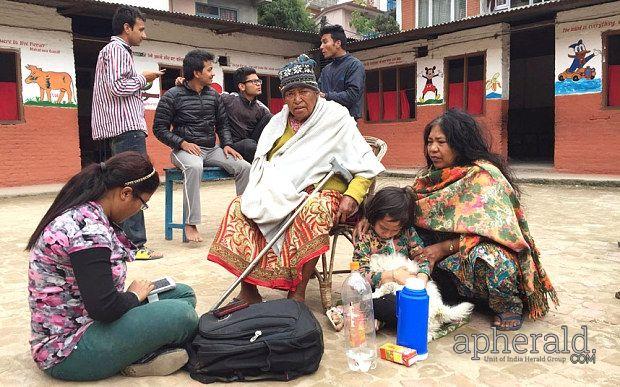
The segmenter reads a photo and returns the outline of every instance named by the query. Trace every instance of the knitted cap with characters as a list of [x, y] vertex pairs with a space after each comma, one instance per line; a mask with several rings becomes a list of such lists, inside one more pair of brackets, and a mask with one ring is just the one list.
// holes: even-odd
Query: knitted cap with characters
[[313, 89], [319, 91], [314, 69], [316, 62], [303, 53], [296, 59], [280, 69], [279, 74], [281, 91], [284, 93], [288, 90], [294, 87], [308, 87]]

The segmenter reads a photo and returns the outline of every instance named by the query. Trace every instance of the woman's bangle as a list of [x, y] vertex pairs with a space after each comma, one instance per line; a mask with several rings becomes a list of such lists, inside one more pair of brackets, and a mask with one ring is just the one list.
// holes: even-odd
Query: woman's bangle
[[452, 253], [454, 252], [454, 244], [453, 240], [449, 240], [450, 244], [449, 242], [449, 252]]

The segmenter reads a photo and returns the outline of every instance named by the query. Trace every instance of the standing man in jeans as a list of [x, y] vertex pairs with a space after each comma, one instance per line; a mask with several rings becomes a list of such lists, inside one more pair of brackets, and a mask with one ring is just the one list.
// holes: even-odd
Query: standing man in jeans
[[232, 148], [241, 154], [246, 161], [252, 164], [256, 150], [257, 144], [263, 129], [272, 117], [272, 115], [268, 108], [256, 98], [262, 93], [262, 81], [258, 76], [255, 69], [251, 67], [241, 67], [235, 71], [233, 78], [240, 93], [223, 93], [222, 98], [225, 104], [232, 135]]
[[354, 57], [346, 51], [346, 36], [341, 25], [331, 25], [323, 27], [320, 31], [321, 39], [321, 44], [320, 49], [325, 59], [333, 59], [333, 61], [322, 70], [318, 82], [321, 97], [334, 101], [346, 107], [352, 117], [357, 120], [362, 116], [363, 102], [362, 98], [365, 85], [365, 70], [361, 61]]
[[[144, 106], [141, 96], [141, 89], [164, 73], [160, 71], [145, 71], [140, 74], [136, 72], [131, 46], [138, 46], [146, 38], [145, 29], [146, 19], [138, 8], [126, 6], [117, 8], [112, 23], [113, 35], [110, 42], [99, 53], [95, 74], [91, 123], [93, 140], [109, 139], [113, 155], [126, 151], [136, 151], [146, 155], [146, 145], [147, 127], [144, 115]], [[138, 248], [136, 259], [144, 260], [162, 258], [162, 254], [146, 248], [145, 244], [147, 240], [143, 213], [139, 212], [122, 223], [122, 227], [127, 236]]]
[[[248, 182], [250, 165], [233, 147], [226, 109], [220, 95], [211, 86], [214, 74], [213, 67], [214, 55], [203, 50], [192, 50], [183, 59], [183, 73], [185, 77], [181, 85], [171, 88], [161, 97], [156, 110], [153, 128], [155, 136], [163, 143], [172, 148], [171, 158], [174, 165], [181, 169], [184, 175], [185, 229], [187, 240], [201, 243], [203, 239], [196, 226], [201, 223], [200, 184], [204, 165], [219, 167], [234, 175], [237, 195], [242, 195]], [[216, 146], [216, 130], [221, 144]]]

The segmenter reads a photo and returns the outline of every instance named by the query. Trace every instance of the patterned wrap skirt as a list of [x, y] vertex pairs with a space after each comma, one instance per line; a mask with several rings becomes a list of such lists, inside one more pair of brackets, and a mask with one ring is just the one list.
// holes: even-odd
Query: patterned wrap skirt
[[[329, 232], [333, 226], [342, 194], [332, 190], [320, 191], [317, 196], [305, 204], [301, 212], [285, 232], [280, 256], [276, 255], [273, 249], [269, 250], [250, 274], [246, 277], [245, 281], [255, 285], [284, 290], [294, 291], [302, 278], [302, 267], [309, 261], [318, 257], [330, 248]], [[217, 263], [238, 277], [265, 246], [267, 242], [256, 224], [241, 213], [241, 197], [237, 197], [231, 202], [209, 251], [208, 260]]]

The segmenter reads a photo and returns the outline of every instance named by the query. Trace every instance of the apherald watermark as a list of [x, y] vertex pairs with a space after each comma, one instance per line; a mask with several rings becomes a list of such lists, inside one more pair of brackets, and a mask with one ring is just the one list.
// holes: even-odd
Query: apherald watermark
[[561, 325], [562, 334], [548, 333], [532, 333], [528, 335], [519, 332], [511, 338], [504, 333], [498, 333], [496, 328], [492, 327], [492, 334], [479, 333], [468, 336], [464, 334], [457, 334], [454, 338], [455, 342], [453, 348], [454, 352], [458, 354], [472, 354], [471, 360], [481, 360], [489, 362], [555, 362], [564, 363], [567, 359], [574, 364], [594, 364], [596, 360], [596, 349], [588, 348], [588, 329], [586, 325], [581, 325], [581, 331], [569, 337], [567, 325]]

